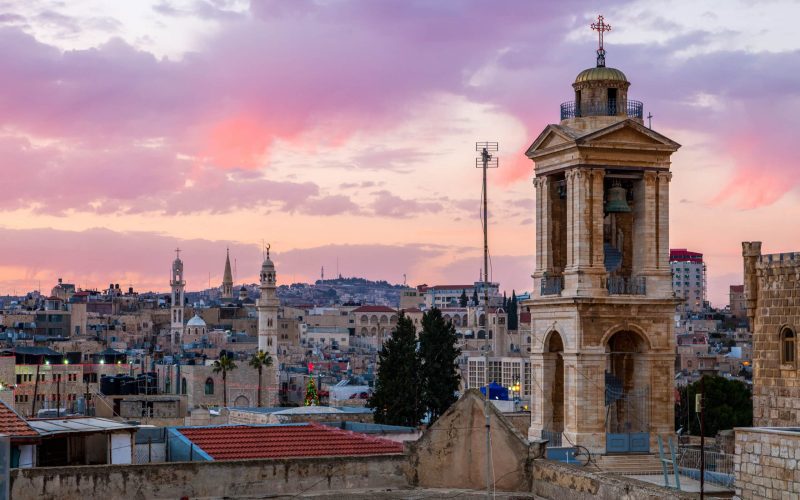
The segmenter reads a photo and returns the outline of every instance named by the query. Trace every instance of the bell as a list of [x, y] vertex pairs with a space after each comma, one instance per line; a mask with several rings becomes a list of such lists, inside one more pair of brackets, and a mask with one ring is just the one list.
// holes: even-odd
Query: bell
[[605, 209], [606, 213], [617, 213], [622, 212], [624, 213], [631, 212], [631, 208], [627, 205], [627, 192], [625, 188], [621, 186], [619, 182], [615, 182], [613, 186], [608, 191], [607, 201]]

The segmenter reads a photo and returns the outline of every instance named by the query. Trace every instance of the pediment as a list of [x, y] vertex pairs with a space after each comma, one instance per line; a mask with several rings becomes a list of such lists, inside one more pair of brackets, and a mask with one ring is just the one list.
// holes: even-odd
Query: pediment
[[530, 156], [542, 150], [555, 147], [566, 144], [574, 144], [575, 140], [575, 137], [571, 135], [560, 126], [551, 124], [546, 127], [528, 149], [526, 152], [526, 156]]
[[681, 146], [674, 141], [632, 120], [626, 120], [595, 131], [581, 137], [576, 141], [579, 145], [602, 146], [606, 145], [614, 147], [626, 146], [654, 148], [675, 151]]

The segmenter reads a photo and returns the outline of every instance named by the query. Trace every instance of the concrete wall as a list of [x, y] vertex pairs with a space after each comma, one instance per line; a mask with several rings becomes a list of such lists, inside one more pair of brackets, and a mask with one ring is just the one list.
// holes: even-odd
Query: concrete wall
[[736, 428], [735, 433], [735, 456], [734, 461], [736, 495], [742, 499], [767, 498], [783, 499], [800, 497], [800, 471], [798, 467], [800, 463], [800, 431], [776, 428]]
[[337, 491], [361, 488], [398, 488], [407, 486], [405, 472], [406, 456], [388, 456], [343, 457], [281, 460], [258, 460], [215, 462], [192, 462], [120, 466], [96, 466], [20, 469], [11, 472], [11, 497], [16, 500], [43, 499], [83, 500], [87, 498], [143, 498], [147, 499], [193, 497], [232, 497], [295, 494], [307, 491]]
[[600, 499], [615, 500], [621, 499], [632, 500], [689, 499], [697, 498], [696, 494], [683, 493], [621, 476], [597, 474], [584, 468], [546, 460], [535, 460], [532, 469], [532, 485], [531, 490], [535, 495], [549, 499], [590, 500]]

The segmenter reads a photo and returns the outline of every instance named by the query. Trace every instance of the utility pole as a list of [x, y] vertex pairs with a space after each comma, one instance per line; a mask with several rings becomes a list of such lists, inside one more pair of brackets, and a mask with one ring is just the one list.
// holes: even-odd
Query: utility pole
[[476, 160], [476, 168], [482, 168], [482, 218], [483, 240], [483, 257], [484, 263], [483, 267], [484, 317], [484, 357], [485, 391], [484, 405], [486, 438], [486, 470], [487, 498], [491, 498], [493, 486], [491, 435], [491, 424], [489, 408], [490, 400], [489, 381], [489, 334], [488, 309], [489, 303], [488, 288], [489, 284], [488, 265], [489, 260], [488, 241], [488, 219], [487, 172], [488, 168], [498, 168], [498, 159], [493, 157], [490, 153], [499, 151], [499, 142], [478, 142], [475, 149], [482, 154]]
[[56, 377], [57, 387], [57, 397], [56, 402], [57, 418], [61, 416], [60, 407], [60, 391], [61, 373], [53, 375]]
[[701, 396], [700, 399], [700, 428], [701, 436], [700, 449], [701, 453], [700, 458], [700, 499], [704, 500], [704, 487], [705, 465], [705, 451], [704, 447], [705, 441], [704, 437], [705, 431], [705, 385], [704, 380], [705, 376], [701, 374], [700, 385]]

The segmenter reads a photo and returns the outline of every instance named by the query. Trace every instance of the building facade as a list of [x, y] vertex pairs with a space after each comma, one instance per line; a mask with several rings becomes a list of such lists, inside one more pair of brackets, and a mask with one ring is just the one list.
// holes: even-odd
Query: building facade
[[707, 295], [706, 266], [703, 260], [703, 254], [685, 249], [670, 249], [670, 265], [672, 273], [673, 287], [676, 297], [684, 299], [682, 303], [676, 306], [676, 311], [684, 318], [703, 311], [707, 308]]
[[675, 346], [673, 315], [677, 302], [673, 295], [669, 259], [669, 206], [670, 156], [681, 146], [644, 125], [642, 103], [628, 99], [629, 82], [622, 71], [606, 67], [603, 48], [599, 49], [597, 66], [581, 72], [573, 84], [575, 100], [561, 104], [561, 123], [548, 125], [525, 153], [535, 162], [536, 216], [536, 248], [533, 296], [521, 306], [531, 314], [532, 407], [529, 439], [562, 434], [568, 442], [599, 452], [646, 452], [654, 449], [657, 435], [674, 432], [673, 382]]

